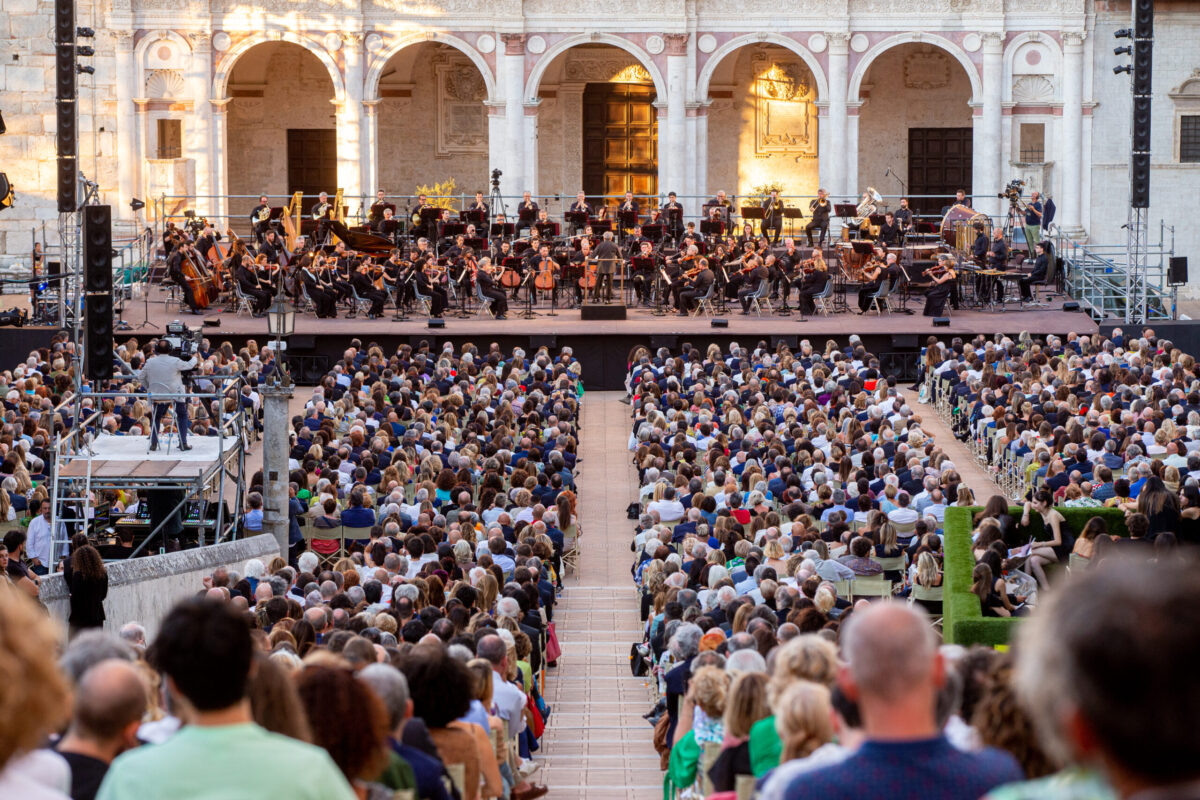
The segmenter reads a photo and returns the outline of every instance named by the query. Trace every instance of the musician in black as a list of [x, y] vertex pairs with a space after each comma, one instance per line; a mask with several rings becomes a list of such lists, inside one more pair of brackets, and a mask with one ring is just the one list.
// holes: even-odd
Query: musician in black
[[[986, 253], [988, 270], [1001, 271], [1006, 270], [1009, 252], [1009, 248], [1003, 237], [1003, 230], [1000, 226], [993, 229], [993, 236]], [[1005, 287], [1002, 279], [996, 277], [993, 284], [995, 288], [996, 303], [1003, 303]]]
[[938, 264], [930, 276], [932, 283], [925, 293], [926, 302], [922, 315], [931, 317], [943, 315], [946, 301], [950, 296], [957, 277], [954, 267], [954, 260], [947, 254], [940, 254], [938, 258]]
[[525, 191], [518, 207], [518, 218], [514, 232], [518, 237], [523, 229], [532, 228], [538, 217], [539, 207], [537, 203], [532, 200], [530, 191]]
[[661, 208], [662, 218], [667, 234], [677, 242], [684, 234], [683, 207], [677, 200], [676, 192], [669, 192], [667, 201]]
[[387, 293], [383, 290], [375, 287], [370, 272], [369, 264], [364, 260], [350, 276], [350, 282], [359, 297], [370, 301], [371, 305], [368, 314], [368, 319], [376, 319], [382, 316], [387, 297]]
[[448, 301], [448, 296], [445, 290], [440, 286], [440, 273], [433, 260], [427, 260], [415, 273], [414, 278], [416, 287], [420, 294], [429, 298], [431, 318], [441, 318]]
[[636, 254], [631, 261], [633, 265], [632, 283], [637, 299], [646, 305], [650, 305], [650, 291], [657, 273], [658, 260], [654, 252], [652, 244], [648, 241], [642, 241]]
[[982, 267], [986, 265], [989, 248], [989, 239], [982, 224], [975, 224], [976, 236], [972, 246], [972, 256], [977, 266]]
[[971, 199], [967, 197], [963, 189], [958, 189], [956, 192], [955, 198], [952, 204], [943, 207], [940, 214], [943, 216], [955, 205], [960, 205], [969, 208], [973, 207]]
[[775, 245], [779, 244], [782, 229], [783, 213], [783, 203], [779, 196], [778, 190], [772, 190], [763, 204], [764, 217], [761, 226], [761, 231], [764, 236], [769, 236], [771, 243]]
[[814, 298], [824, 291], [830, 279], [826, 264], [819, 251], [814, 251], [813, 263], [811, 267], [807, 267], [804, 274], [799, 283], [799, 304], [802, 313], [810, 315], [816, 313], [816, 308]]
[[281, 256], [284, 252], [284, 246], [275, 230], [271, 229], [266, 234], [259, 246], [259, 253], [266, 255], [269, 262], [277, 264], [280, 263]]
[[585, 193], [581, 191], [577, 193], [575, 201], [570, 206], [568, 211], [573, 214], [580, 214], [584, 215], [584, 221], [583, 225], [578, 224], [575, 220], [571, 220], [568, 233], [575, 236], [587, 223], [593, 213], [593, 209], [586, 199]]
[[328, 196], [326, 192], [320, 192], [318, 198], [318, 202], [313, 208], [311, 213], [312, 219], [317, 220], [317, 231], [316, 238], [318, 243], [325, 243], [329, 236], [330, 225], [334, 212], [334, 206], [328, 201]]
[[1038, 242], [1034, 247], [1036, 256], [1032, 273], [1019, 279], [1018, 284], [1022, 303], [1027, 303], [1033, 300], [1031, 289], [1033, 284], [1045, 282], [1048, 276], [1050, 259], [1046, 243]]
[[206, 224], [203, 228], [196, 242], [196, 250], [203, 258], [207, 259], [209, 252], [215, 243], [221, 239], [221, 234], [213, 229], [210, 225]]
[[828, 235], [829, 223], [832, 206], [826, 190], [822, 188], [818, 190], [818, 197], [810, 202], [810, 208], [811, 218], [805, 229], [808, 245], [814, 247], [813, 234], [814, 229], [818, 231], [818, 244], [823, 248]]
[[544, 239], [552, 239], [556, 236], [558, 231], [556, 223], [549, 218], [547, 210], [541, 209], [538, 213], [538, 217], [535, 226], [539, 236]]
[[437, 228], [438, 218], [424, 213], [436, 208], [428, 200], [426, 195], [422, 194], [418, 196], [418, 202], [413, 215], [417, 220], [414, 230], [417, 236], [428, 238], [436, 238], [439, 232]]
[[[536, 299], [536, 292], [534, 281], [538, 274], [544, 272], [556, 276], [559, 266], [550, 253], [550, 243], [533, 239], [529, 250], [526, 255], [525, 270], [522, 276], [522, 281], [514, 291], [513, 297], [516, 301], [516, 294], [522, 286], [526, 287], [527, 292]], [[556, 281], [554, 292], [556, 297], [559, 287]]]
[[882, 286], [889, 279], [886, 273], [884, 260], [878, 249], [864, 267], [862, 272], [864, 283], [858, 294], [859, 313], [864, 314], [872, 305], [873, 299]]
[[907, 198], [900, 198], [900, 206], [894, 213], [894, 218], [901, 229], [903, 234], [902, 240], [907, 237], [907, 233], [914, 229], [914, 216]]
[[680, 316], [686, 316], [695, 309], [699, 298], [706, 296], [712, 288], [715, 280], [715, 276], [706, 258], [698, 258], [699, 271], [689, 286], [684, 287], [678, 294], [677, 301]]
[[305, 261], [301, 269], [300, 278], [305, 291], [313, 305], [317, 318], [337, 318], [336, 308], [337, 296], [332, 287], [321, 280], [320, 276], [323, 266], [323, 257], [316, 267], [309, 261], [309, 257], [305, 257]]
[[270, 209], [267, 196], [263, 195], [259, 197], [259, 203], [252, 211], [249, 216], [251, 227], [256, 241], [261, 242], [266, 232], [270, 227]]
[[271, 303], [272, 293], [264, 287], [252, 259], [247, 254], [234, 274], [242, 293], [251, 301], [253, 317], [263, 317]]
[[508, 311], [508, 301], [502, 288], [498, 285], [495, 275], [495, 268], [490, 259], [484, 256], [479, 262], [475, 276], [475, 280], [481, 294], [492, 301], [491, 308], [497, 319], [505, 319]]
[[400, 250], [396, 249], [390, 253], [388, 258], [383, 265], [383, 281], [384, 289], [394, 301], [398, 310], [401, 306], [402, 299], [401, 285], [405, 272], [405, 267], [401, 260]]
[[793, 238], [784, 238], [784, 249], [777, 257], [777, 276], [773, 279], [771, 298], [772, 300], [781, 295], [786, 307], [789, 299], [791, 287], [800, 285], [797, 269], [804, 259]]
[[763, 282], [768, 279], [768, 270], [762, 260], [756, 255], [750, 255], [746, 257], [742, 285], [738, 290], [738, 299], [742, 307], [742, 314], [746, 315], [750, 313], [751, 298], [756, 294]]
[[[593, 301], [598, 303], [603, 286], [605, 293], [605, 302], [613, 302], [613, 289], [612, 282], [614, 270], [621, 257], [611, 231], [606, 231], [596, 249], [596, 256], [599, 266], [597, 283], [593, 291]], [[627, 194], [627, 199], [633, 196]]]
[[188, 283], [182, 265], [184, 259], [194, 257], [193, 245], [182, 241], [171, 253], [167, 261], [167, 272], [172, 281], [180, 287], [181, 295], [185, 304], [193, 314], [199, 314], [203, 312], [197, 303], [191, 287]]
[[465, 234], [459, 234], [455, 236], [454, 243], [448, 248], [442, 251], [442, 257], [452, 264], [462, 257], [465, 249]]
[[394, 211], [390, 208], [384, 208], [382, 217], [374, 228], [378, 235], [383, 236], [393, 242], [400, 230], [400, 222], [394, 216]]
[[724, 190], [720, 190], [714, 198], [709, 201], [706, 205], [710, 219], [713, 218], [713, 210], [717, 210], [718, 218], [728, 227], [730, 220], [732, 205]]
[[901, 247], [903, 233], [900, 226], [896, 221], [895, 215], [891, 212], [885, 213], [885, 222], [880, 226], [877, 241], [887, 247]]
[[373, 229], [377, 229], [379, 224], [384, 218], [384, 213], [391, 205], [386, 202], [384, 190], [381, 189], [376, 192], [376, 200], [369, 208], [368, 224]]
[[580, 249], [571, 257], [571, 275], [574, 286], [574, 299], [575, 305], [583, 305], [583, 287], [579, 281], [587, 274], [589, 265], [598, 267], [595, 254], [592, 249], [591, 240], [585, 238], [580, 241]]

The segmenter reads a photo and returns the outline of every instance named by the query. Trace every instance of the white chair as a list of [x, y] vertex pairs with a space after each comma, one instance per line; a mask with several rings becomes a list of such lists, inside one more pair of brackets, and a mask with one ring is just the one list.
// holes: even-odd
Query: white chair
[[476, 316], [481, 316], [486, 313], [490, 318], [494, 318], [495, 316], [491, 309], [494, 299], [483, 294], [481, 285], [476, 281], [474, 288], [474, 296], [480, 302], [480, 308]]
[[873, 556], [869, 557], [871, 561], [880, 565], [884, 572], [902, 572], [906, 566], [906, 555], [902, 552], [901, 555], [888, 558], [884, 558]]
[[881, 574], [876, 576], [864, 576], [856, 577], [851, 583], [851, 593], [853, 598], [866, 597], [889, 597], [892, 593], [892, 583]]
[[[892, 290], [892, 282], [884, 280], [877, 291], [871, 298], [871, 307], [881, 316], [884, 309], [891, 310], [889, 296]], [[882, 306], [879, 302], [882, 301]]]
[[712, 304], [712, 300], [715, 290], [715, 283], [710, 285], [706, 293], [702, 296], [696, 298], [696, 307], [692, 312], [692, 317], [705, 316], [712, 316], [714, 312]]
[[239, 283], [233, 280], [234, 294], [234, 306], [235, 316], [239, 316], [244, 312], [253, 315], [253, 307], [250, 299], [242, 290]]
[[769, 299], [769, 281], [764, 279], [760, 281], [759, 285], [750, 297], [750, 307], [755, 310], [756, 314], [762, 316], [765, 307], [766, 313], [773, 313], [773, 307]]

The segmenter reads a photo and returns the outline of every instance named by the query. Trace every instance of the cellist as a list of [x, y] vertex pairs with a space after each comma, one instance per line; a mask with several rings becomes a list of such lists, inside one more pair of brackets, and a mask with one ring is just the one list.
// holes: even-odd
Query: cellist
[[184, 272], [183, 265], [184, 258], [190, 258], [194, 253], [193, 244], [180, 241], [172, 251], [167, 262], [167, 274], [180, 288], [184, 303], [193, 314], [201, 314], [202, 310]]

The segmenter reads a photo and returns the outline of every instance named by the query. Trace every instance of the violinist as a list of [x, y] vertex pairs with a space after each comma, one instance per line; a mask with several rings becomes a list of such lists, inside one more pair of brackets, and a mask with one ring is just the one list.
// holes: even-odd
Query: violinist
[[338, 296], [339, 300], [348, 300], [352, 298], [353, 294], [350, 282], [351, 269], [349, 254], [345, 251], [344, 243], [339, 242], [331, 264], [330, 278], [334, 290]]
[[311, 256], [305, 256], [301, 266], [300, 279], [303, 287], [313, 305], [318, 318], [337, 318], [336, 308], [337, 296], [331, 285], [324, 283], [319, 276], [324, 264], [324, 258], [319, 258], [316, 266], [312, 263]]
[[252, 211], [249, 216], [251, 227], [256, 241], [261, 242], [266, 232], [270, 226], [270, 215], [271, 211], [266, 194], [259, 197], [259, 203]]
[[172, 251], [167, 261], [167, 275], [180, 287], [182, 299], [193, 315], [202, 313], [184, 273], [183, 266], [184, 259], [194, 257], [193, 247], [190, 243], [180, 242]]
[[830, 278], [824, 258], [820, 249], [814, 248], [812, 258], [803, 263], [804, 274], [799, 283], [799, 301], [802, 314], [813, 314], [816, 310], [814, 297], [822, 293], [825, 289]]
[[751, 298], [756, 294], [763, 283], [768, 280], [768, 271], [762, 260], [755, 253], [745, 256], [744, 262], [742, 287], [738, 289], [738, 299], [742, 307], [742, 314], [747, 316], [750, 312]]
[[260, 286], [274, 296], [278, 288], [278, 267], [270, 263], [265, 255], [261, 253], [254, 257], [254, 270]]
[[441, 275], [432, 257], [418, 262], [420, 266], [415, 273], [416, 288], [421, 294], [429, 297], [431, 317], [441, 318], [448, 301], [447, 293], [440, 285]]
[[477, 269], [477, 261], [472, 248], [468, 246], [463, 248], [460, 256], [455, 262], [450, 272], [451, 278], [457, 285], [457, 297], [464, 297], [470, 295], [472, 280]]
[[257, 317], [265, 316], [266, 310], [270, 305], [272, 297], [271, 292], [263, 287], [255, 267], [253, 259], [247, 254], [243, 258], [234, 276], [237, 281], [241, 291], [250, 301], [252, 306], [252, 316]]
[[632, 269], [632, 282], [636, 297], [645, 305], [650, 305], [650, 291], [657, 273], [659, 259], [654, 252], [651, 242], [643, 240], [640, 244], [640, 250], [631, 259]]
[[668, 282], [667, 292], [673, 305], [678, 309], [680, 305], [679, 295], [687, 287], [682, 278], [686, 272], [696, 266], [700, 257], [698, 247], [692, 243], [672, 261], [667, 262], [665, 269]]
[[948, 254], [939, 254], [938, 259], [938, 265], [926, 273], [932, 279], [932, 284], [925, 292], [926, 302], [922, 315], [929, 317], [942, 316], [946, 302], [949, 297], [957, 279], [953, 258]]
[[405, 265], [401, 258], [400, 249], [394, 249], [383, 265], [383, 272], [382, 281], [384, 289], [394, 299], [397, 309], [401, 307], [402, 300], [401, 283], [405, 273]]
[[872, 300], [886, 278], [884, 273], [885, 267], [883, 259], [879, 256], [879, 252], [877, 249], [869, 261], [864, 265], [862, 273], [864, 283], [858, 294], [859, 313], [863, 314], [871, 306]]
[[679, 316], [686, 316], [696, 307], [698, 300], [708, 294], [715, 281], [715, 277], [707, 259], [701, 257], [696, 260], [696, 266], [684, 276], [694, 272], [690, 285], [679, 292], [677, 296], [677, 303]]
[[497, 283], [495, 273], [495, 267], [489, 258], [485, 256], [478, 263], [475, 273], [475, 280], [480, 294], [492, 301], [491, 309], [496, 318], [502, 320], [506, 318], [508, 307], [508, 301], [502, 289]]
[[443, 252], [442, 256], [451, 264], [455, 264], [463, 257], [465, 249], [465, 234], [457, 234], [453, 244]]
[[376, 288], [372, 274], [372, 269], [377, 270], [382, 276], [382, 267], [372, 267], [368, 261], [364, 259], [350, 277], [350, 282], [358, 297], [370, 301], [371, 305], [368, 311], [368, 319], [376, 319], [382, 316], [387, 297], [387, 293], [382, 289]]

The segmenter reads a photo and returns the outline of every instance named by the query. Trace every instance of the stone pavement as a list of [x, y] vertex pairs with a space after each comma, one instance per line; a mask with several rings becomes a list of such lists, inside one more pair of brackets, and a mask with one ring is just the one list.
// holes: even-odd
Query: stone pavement
[[625, 509], [635, 494], [635, 476], [626, 447], [630, 421], [630, 408], [619, 401], [624, 392], [595, 392], [585, 395], [580, 447], [580, 571], [569, 575], [555, 615], [557, 634], [564, 653], [546, 679], [545, 698], [554, 709], [540, 750], [534, 757], [545, 765], [532, 779], [550, 786], [549, 798], [661, 798], [661, 774], [652, 744], [652, 728], [641, 716], [650, 709], [653, 695], [648, 680], [631, 676], [627, 658], [631, 643], [641, 639], [637, 596], [630, 578], [632, 522], [625, 518]]

